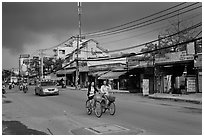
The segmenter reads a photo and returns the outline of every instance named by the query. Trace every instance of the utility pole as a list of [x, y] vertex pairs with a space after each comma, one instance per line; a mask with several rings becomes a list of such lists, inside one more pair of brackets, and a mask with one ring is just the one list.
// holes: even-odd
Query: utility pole
[[78, 87], [79, 75], [79, 66], [78, 57], [79, 51], [78, 53], [79, 47], [79, 41], [81, 41], [81, 2], [78, 2], [78, 18], [79, 16], [78, 21], [78, 23], [79, 27], [78, 25], [79, 31], [79, 35], [77, 37], [77, 50], [76, 65], [76, 72], [75, 83], [76, 89], [80, 88]]
[[41, 81], [43, 78], [43, 57], [44, 53], [42, 52], [45, 50], [41, 49], [40, 51], [41, 61]]
[[[178, 16], [178, 21], [177, 25], [178, 29], [178, 39], [177, 44], [181, 43], [180, 42], [180, 32], [179, 34], [180, 30], [180, 21], [179, 16], [180, 12], [178, 10], [178, 14], [177, 18]], [[179, 47], [176, 49], [179, 50]], [[175, 48], [176, 48], [176, 47], [175, 46]]]

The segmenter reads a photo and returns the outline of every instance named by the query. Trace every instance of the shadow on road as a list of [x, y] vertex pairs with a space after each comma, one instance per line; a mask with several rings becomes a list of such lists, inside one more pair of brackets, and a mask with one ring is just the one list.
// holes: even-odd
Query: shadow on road
[[39, 131], [27, 128], [27, 127], [20, 122], [18, 121], [2, 121], [2, 134], [5, 135], [47, 135], [46, 133]]
[[8, 100], [3, 100], [2, 103], [4, 104], [8, 103], [12, 103], [12, 101]]

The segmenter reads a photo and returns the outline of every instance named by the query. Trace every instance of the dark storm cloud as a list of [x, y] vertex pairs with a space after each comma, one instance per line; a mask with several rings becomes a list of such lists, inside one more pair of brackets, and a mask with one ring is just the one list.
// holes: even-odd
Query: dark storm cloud
[[[7, 48], [14, 53], [18, 53], [19, 51], [23, 51], [23, 47], [26, 43], [28, 45], [32, 43], [34, 45], [39, 43], [38, 35], [46, 35], [53, 34], [56, 36], [55, 38], [59, 37], [61, 32], [66, 33], [73, 32], [73, 31], [77, 32], [78, 23], [77, 8], [77, 3], [30, 3], [11, 3], [13, 2], [5, 3], [5, 1], [2, 5], [2, 23], [3, 48]], [[93, 3], [87, 2], [89, 3], [82, 3], [82, 32], [87, 32], [99, 30], [115, 26], [144, 16], [156, 11], [164, 9], [170, 6], [175, 5], [175, 3], [166, 3], [164, 4], [158, 3], [101, 3], [97, 2]], [[158, 6], [160, 7], [158, 10]]]
[[174, 5], [176, 5], [176, 3], [166, 3], [146, 2], [130, 2], [124, 3], [126, 2], [120, 2], [102, 3], [97, 2], [97, 3], [82, 3], [83, 9], [82, 8], [83, 13], [82, 20], [85, 27], [84, 31], [92, 31], [104, 29], [111, 27], [113, 27], [134, 20], [138, 19], [151, 14], [159, 11]]
[[64, 30], [68, 32], [69, 30], [77, 27], [77, 10], [76, 8], [77, 4], [75, 3], [3, 3], [2, 6], [2, 34], [3, 38], [2, 40], [3, 44], [3, 48], [7, 48], [14, 52], [17, 51], [17, 52], [23, 50], [23, 45], [38, 42], [34, 34], [44, 34], [55, 33], [55, 32], [60, 30]]

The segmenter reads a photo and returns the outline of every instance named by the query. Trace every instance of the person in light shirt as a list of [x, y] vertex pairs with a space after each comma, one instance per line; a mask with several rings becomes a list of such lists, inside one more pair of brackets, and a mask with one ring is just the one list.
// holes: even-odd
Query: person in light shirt
[[103, 85], [101, 87], [101, 93], [105, 94], [104, 95], [105, 100], [106, 98], [106, 106], [108, 103], [109, 91], [111, 90], [111, 86], [106, 83], [108, 82], [104, 81], [103, 80]]

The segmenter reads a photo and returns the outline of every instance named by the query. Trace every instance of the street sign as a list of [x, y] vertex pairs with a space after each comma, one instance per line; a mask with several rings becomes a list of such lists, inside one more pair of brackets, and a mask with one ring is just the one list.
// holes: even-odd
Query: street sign
[[28, 54], [22, 54], [21, 53], [20, 58], [29, 58], [31, 56]]

